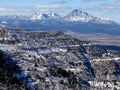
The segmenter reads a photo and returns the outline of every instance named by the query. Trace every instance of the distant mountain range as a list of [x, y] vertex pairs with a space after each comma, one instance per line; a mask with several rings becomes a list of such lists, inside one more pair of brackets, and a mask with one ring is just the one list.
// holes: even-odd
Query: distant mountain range
[[12, 15], [0, 16], [0, 24], [4, 26], [6, 26], [18, 28], [22, 28], [30, 30], [59, 30], [64, 32], [67, 31], [72, 31], [82, 33], [102, 33], [115, 35], [119, 35], [120, 33], [120, 25], [113, 21], [100, 18], [89, 15], [89, 14], [78, 9], [76, 9], [67, 15], [63, 17], [57, 14], [52, 12], [42, 13], [37, 13], [29, 15], [24, 16], [20, 15]]

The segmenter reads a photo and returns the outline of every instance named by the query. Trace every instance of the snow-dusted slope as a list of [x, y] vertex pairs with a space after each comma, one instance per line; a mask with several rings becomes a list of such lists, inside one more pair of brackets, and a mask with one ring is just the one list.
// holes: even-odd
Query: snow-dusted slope
[[64, 17], [65, 20], [70, 21], [78, 21], [87, 22], [93, 19], [93, 17], [89, 15], [89, 14], [78, 9], [76, 9], [71, 12], [71, 13]]
[[[119, 67], [120, 62], [119, 57], [115, 56], [117, 55], [107, 53], [101, 46], [97, 45], [92, 45], [91, 43], [72, 38], [71, 36], [66, 35], [63, 33], [59, 31], [27, 31], [19, 29], [15, 29], [2, 27], [0, 30], [0, 49], [6, 52], [11, 56], [12, 60], [14, 60], [17, 62], [14, 66], [13, 62], [8, 57], [4, 56], [0, 53], [0, 63], [1, 63], [0, 67], [2, 66], [6, 68], [7, 67], [11, 73], [11, 70], [15, 70], [14, 75], [15, 76], [20, 80], [22, 79], [24, 85], [25, 85], [32, 89], [27, 89], [30, 90], [67, 90], [71, 89], [76, 90], [89, 90], [98, 89], [98, 87], [102, 89], [112, 89], [112, 86], [117, 87], [118, 90], [119, 90], [119, 81], [117, 77], [118, 76], [120, 75], [120, 65]], [[97, 83], [104, 83], [104, 86], [97, 86], [96, 87]], [[111, 79], [106, 78], [109, 74]], [[3, 59], [3, 57], [6, 57], [5, 63]], [[117, 84], [113, 84], [113, 83], [115, 79]], [[110, 83], [108, 86], [106, 82]], [[117, 58], [119, 59], [117, 60], [113, 60]], [[19, 69], [15, 68], [17, 66]], [[116, 78], [111, 78], [112, 76]], [[91, 84], [92, 82], [96, 84]], [[107, 62], [103, 61], [107, 60]], [[108, 64], [111, 63], [110, 65]], [[15, 69], [12, 68], [14, 67]], [[1, 67], [0, 70], [1, 72]]]
[[0, 19], [3, 19], [3, 21], [1, 21], [3, 24], [7, 24], [7, 20], [44, 20], [47, 19], [45, 20], [49, 19], [53, 19], [57, 18], [56, 19], [61, 17], [57, 14], [52, 12], [48, 12], [44, 13], [38, 12], [38, 13], [27, 15], [12, 15], [0, 16]]
[[[0, 48], [0, 70], [1, 68], [0, 73], [0, 89], [3, 90], [14, 90], [12, 89], [17, 90], [26, 90], [28, 88], [30, 90], [32, 89], [32, 85], [31, 83], [33, 82], [30, 82], [30, 78], [28, 78], [28, 77], [24, 72], [24, 71], [20, 69], [21, 68], [17, 65], [17, 61], [11, 58], [9, 54], [8, 56], [7, 53], [3, 52]], [[11, 52], [12, 54], [12, 51]]]
[[109, 24], [114, 22], [112, 21], [107, 19], [96, 17], [90, 15], [86, 12], [84, 12], [78, 9], [76, 9], [74, 10], [66, 16], [64, 18], [65, 20], [70, 21], [83, 22], [89, 22], [98, 23], [102, 23]]
[[33, 20], [39, 20], [52, 19], [58, 18], [61, 17], [57, 14], [52, 12], [42, 13], [38, 12], [40, 13], [38, 13], [31, 15], [30, 19]]

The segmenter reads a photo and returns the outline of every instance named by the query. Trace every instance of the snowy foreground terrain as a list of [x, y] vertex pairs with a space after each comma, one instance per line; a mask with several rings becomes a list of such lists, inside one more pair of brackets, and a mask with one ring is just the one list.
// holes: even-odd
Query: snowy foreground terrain
[[19, 29], [15, 29], [2, 27], [0, 29], [0, 90], [120, 90], [120, 52], [112, 51], [108, 51], [98, 45], [95, 45], [85, 41], [81, 41], [73, 38], [59, 31], [27, 31]]

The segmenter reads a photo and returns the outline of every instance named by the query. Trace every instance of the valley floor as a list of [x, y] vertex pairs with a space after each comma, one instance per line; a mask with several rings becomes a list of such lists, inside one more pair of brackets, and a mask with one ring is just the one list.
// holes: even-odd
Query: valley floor
[[66, 32], [66, 34], [70, 35], [80, 40], [87, 41], [89, 41], [95, 44], [103, 45], [107, 45], [111, 46], [109, 45], [114, 46], [120, 46], [120, 36], [115, 35], [117, 36], [105, 34], [95, 33], [96, 34], [92, 33], [94, 34], [80, 33], [70, 32]]

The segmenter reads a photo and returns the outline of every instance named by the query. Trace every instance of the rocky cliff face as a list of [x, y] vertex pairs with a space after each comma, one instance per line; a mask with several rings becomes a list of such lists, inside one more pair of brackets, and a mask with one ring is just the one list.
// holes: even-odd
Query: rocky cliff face
[[[20, 71], [22, 71], [21, 74], [16, 73], [16, 71], [11, 72], [14, 74], [18, 81], [21, 81], [22, 78], [22, 84], [27, 88], [34, 90], [57, 90], [76, 89], [76, 90], [83, 89], [89, 89], [93, 88], [91, 84], [91, 82], [95, 82], [94, 81], [98, 75], [99, 70], [100, 68], [97, 68], [96, 63], [98, 58], [102, 58], [105, 53], [107, 56], [107, 52], [103, 48], [99, 46], [95, 46], [89, 43], [84, 42], [73, 38], [59, 31], [31, 31], [19, 30], [7, 28], [1, 28], [0, 33], [0, 49], [3, 50], [9, 54], [13, 60], [17, 61], [16, 66], [19, 67]], [[117, 71], [113, 71], [118, 74], [119, 77], [119, 67], [115, 67], [118, 69], [113, 69]], [[113, 67], [117, 65], [119, 66], [119, 61], [117, 61], [113, 66]], [[7, 71], [13, 70], [13, 68], [12, 67], [11, 69]], [[9, 63], [7, 67], [11, 66], [10, 65]], [[112, 74], [114, 76], [115, 76], [113, 72]], [[103, 67], [101, 68], [106, 68], [107, 67]], [[99, 60], [102, 61], [102, 59]], [[105, 74], [108, 75], [108, 74], [109, 73]], [[105, 58], [108, 56], [104, 57]], [[104, 73], [103, 76], [105, 75]]]

